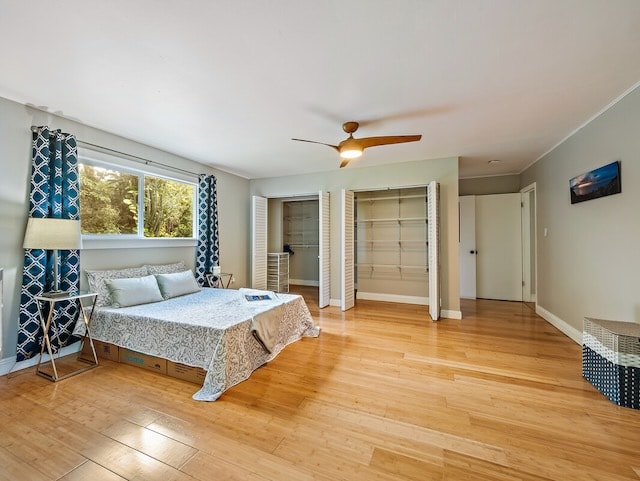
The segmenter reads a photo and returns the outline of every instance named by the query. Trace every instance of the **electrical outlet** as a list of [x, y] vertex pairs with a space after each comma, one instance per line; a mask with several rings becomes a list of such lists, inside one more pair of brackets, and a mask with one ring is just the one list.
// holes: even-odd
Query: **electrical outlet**
[[231, 284], [234, 284], [235, 282], [235, 277], [232, 276], [231, 280]]

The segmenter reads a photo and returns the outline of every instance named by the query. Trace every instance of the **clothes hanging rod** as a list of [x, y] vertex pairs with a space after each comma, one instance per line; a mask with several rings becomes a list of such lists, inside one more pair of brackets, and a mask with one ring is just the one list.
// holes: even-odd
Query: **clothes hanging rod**
[[[77, 143], [82, 145], [125, 156], [134, 161], [147, 165], [155, 165], [170, 169], [175, 171], [197, 176], [200, 174], [188, 170], [148, 159], [113, 149], [88, 142], [77, 139]], [[38, 126], [31, 126], [31, 131], [35, 133], [39, 132], [43, 128]], [[61, 133], [61, 129], [50, 129], [50, 136]]]

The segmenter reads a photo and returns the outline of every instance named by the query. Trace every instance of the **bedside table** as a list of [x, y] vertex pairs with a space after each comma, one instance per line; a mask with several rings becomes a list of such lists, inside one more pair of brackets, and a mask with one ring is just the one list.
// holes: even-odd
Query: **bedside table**
[[224, 273], [220, 272], [222, 273], [216, 274], [209, 273], [205, 275], [209, 287], [220, 288], [228, 289], [230, 284], [233, 277], [233, 273]]
[[[55, 382], [93, 368], [99, 365], [98, 360], [90, 331], [90, 325], [97, 297], [97, 293], [84, 291], [66, 292], [44, 293], [35, 297], [37, 302], [39, 315], [44, 336], [39, 359], [36, 368], [36, 374]], [[86, 330], [82, 338], [80, 352], [80, 354], [85, 343], [88, 339], [94, 359], [82, 359], [79, 354], [78, 360], [89, 364], [89, 365], [63, 375], [59, 375], [51, 343], [49, 332], [54, 321], [55, 305], [60, 302], [78, 300], [79, 308], [78, 319], [81, 314]], [[45, 349], [46, 348], [53, 371], [53, 375], [46, 372], [41, 371], [40, 367]], [[44, 313], [44, 307], [48, 304], [49, 309], [46, 319]], [[85, 309], [91, 304], [91, 311], [88, 316]], [[58, 331], [56, 328], [53, 335], [59, 339]]]

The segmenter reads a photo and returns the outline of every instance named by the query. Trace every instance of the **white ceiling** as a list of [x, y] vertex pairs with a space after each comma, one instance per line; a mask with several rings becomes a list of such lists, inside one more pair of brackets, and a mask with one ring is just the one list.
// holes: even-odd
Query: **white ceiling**
[[421, 142], [372, 148], [346, 168], [460, 155], [460, 177], [518, 173], [640, 81], [640, 0], [187, 0], [31, 1], [0, 0], [0, 95], [204, 163], [251, 178], [334, 170], [340, 165], [337, 153], [328, 147], [291, 141], [292, 136], [334, 144], [347, 137], [340, 125], [349, 119], [364, 122], [356, 136], [424, 134]]

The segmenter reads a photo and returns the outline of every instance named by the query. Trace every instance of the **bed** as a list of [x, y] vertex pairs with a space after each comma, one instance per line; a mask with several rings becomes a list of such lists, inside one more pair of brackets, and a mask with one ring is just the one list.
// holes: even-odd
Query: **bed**
[[[206, 375], [201, 389], [193, 395], [193, 400], [216, 401], [224, 391], [248, 378], [254, 370], [276, 357], [287, 345], [304, 337], [317, 337], [319, 332], [302, 297], [298, 295], [268, 293], [239, 289], [200, 288], [195, 292], [177, 296], [161, 301], [121, 307], [103, 305], [94, 309], [91, 327], [92, 338], [149, 355], [204, 369]], [[81, 333], [80, 323], [75, 334]]]

